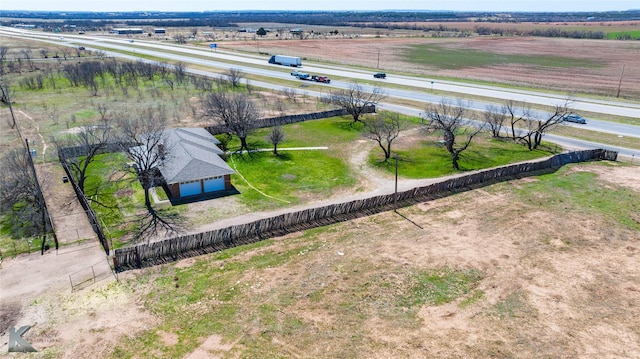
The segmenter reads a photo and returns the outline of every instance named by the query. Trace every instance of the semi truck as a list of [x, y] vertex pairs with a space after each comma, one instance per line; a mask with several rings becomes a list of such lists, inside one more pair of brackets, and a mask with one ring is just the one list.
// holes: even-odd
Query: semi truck
[[277, 64], [285, 66], [298, 67], [302, 66], [301, 58], [299, 57], [295, 57], [279, 55], [272, 55], [268, 62], [272, 64]]

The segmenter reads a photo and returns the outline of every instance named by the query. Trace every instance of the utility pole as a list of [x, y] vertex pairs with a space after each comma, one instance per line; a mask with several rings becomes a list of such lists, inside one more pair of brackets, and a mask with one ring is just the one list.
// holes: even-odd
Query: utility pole
[[395, 183], [394, 202], [394, 212], [397, 212], [397, 204], [398, 184], [398, 155], [396, 152], [394, 156], [395, 160]]
[[624, 63], [623, 66], [621, 74], [617, 91], [616, 98], [619, 98], [621, 88], [621, 84], [623, 77], [625, 67]]
[[42, 237], [41, 255], [44, 255], [44, 252], [46, 240], [47, 227], [46, 216], [46, 206], [44, 196], [37, 175], [35, 167], [33, 161], [31, 151], [29, 145], [28, 139], [25, 139], [27, 154], [28, 161], [33, 174], [37, 192], [39, 209], [41, 213]]

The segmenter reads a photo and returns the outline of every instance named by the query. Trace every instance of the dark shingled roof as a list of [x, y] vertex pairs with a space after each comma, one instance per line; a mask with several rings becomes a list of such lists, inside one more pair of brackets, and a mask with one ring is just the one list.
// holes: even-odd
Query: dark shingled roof
[[197, 180], [205, 178], [216, 177], [235, 173], [220, 156], [224, 152], [215, 145], [220, 143], [218, 140], [203, 128], [177, 128], [173, 129], [165, 130], [164, 150], [166, 154], [159, 168], [163, 176], [168, 184], [182, 182]]

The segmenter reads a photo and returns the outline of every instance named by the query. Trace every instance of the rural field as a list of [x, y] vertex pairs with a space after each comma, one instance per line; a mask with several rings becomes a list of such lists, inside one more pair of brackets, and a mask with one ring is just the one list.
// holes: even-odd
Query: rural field
[[[628, 358], [640, 358], [640, 167], [634, 163], [596, 162], [569, 165], [551, 172], [494, 184], [387, 212], [144, 269], [111, 275], [109, 257], [105, 260], [71, 188], [60, 180], [64, 172], [55, 160], [55, 140], [75, 134], [80, 127], [151, 111], [166, 117], [170, 127], [206, 126], [212, 123], [203, 111], [204, 92], [193, 82], [178, 84], [157, 75], [118, 87], [107, 74], [92, 95], [86, 87], [70, 85], [64, 76], [67, 65], [97, 60], [88, 54], [69, 55], [69, 60], [54, 59], [21, 63], [22, 71], [10, 75], [15, 112], [23, 134], [35, 149], [38, 175], [49, 179], [45, 191], [56, 221], [61, 220], [62, 250], [3, 257], [0, 269], [0, 352], [6, 349], [9, 328], [32, 325], [24, 338], [39, 351], [28, 358]], [[279, 40], [272, 37], [223, 40], [219, 48], [249, 53], [294, 55], [325, 63], [346, 64], [374, 71], [547, 90], [552, 92], [613, 99], [618, 88], [624, 101], [637, 102], [640, 97], [639, 41], [591, 40], [527, 37], [432, 37], [423, 31], [353, 30], [353, 36]], [[210, 229], [241, 215], [257, 215], [357, 196], [379, 194], [393, 187], [393, 164], [380, 162], [381, 151], [348, 116], [283, 126], [287, 137], [281, 147], [327, 146], [324, 150], [294, 151], [277, 156], [267, 152], [251, 156], [229, 155], [229, 163], [239, 174], [231, 179], [241, 195], [171, 207], [166, 201], [154, 207], [183, 217], [190, 233]], [[436, 144], [441, 135], [421, 133], [417, 118], [406, 118], [407, 125], [393, 146], [400, 157], [402, 183], [421, 183], [484, 168], [540, 158], [563, 150], [544, 141], [543, 148], [531, 152], [521, 145], [482, 134], [462, 157], [462, 171], [453, 170], [447, 152]], [[112, 176], [126, 166], [126, 156], [104, 156], [93, 165], [88, 188], [103, 208], [98, 210], [117, 246], [127, 245], [134, 227], [120, 216], [136, 217], [145, 213], [141, 187], [134, 177], [125, 179], [103, 198]], [[302, 93], [279, 93], [243, 87], [232, 91], [249, 92], [265, 117], [327, 110], [329, 106]], [[2, 107], [0, 155], [22, 144], [11, 124], [8, 108]], [[55, 45], [0, 38], [12, 47], [8, 58], [30, 51], [59, 54]], [[82, 272], [108, 274], [81, 290], [71, 291], [72, 275]], [[252, 146], [269, 150], [268, 129], [259, 129], [247, 137]], [[29, 90], [22, 80], [43, 73], [44, 88]], [[12, 242], [5, 217], [0, 234], [4, 253]], [[615, 31], [637, 30], [638, 23], [617, 24]], [[240, 142], [235, 138], [228, 143], [232, 149]]]
[[[383, 358], [394, 357], [490, 358], [591, 357], [632, 358], [640, 356], [640, 269], [637, 262], [640, 249], [640, 168], [613, 163], [588, 163], [567, 166], [554, 173], [511, 181], [400, 209], [398, 214], [389, 212], [147, 269], [120, 273], [118, 282], [111, 278], [72, 294], [63, 281], [34, 296], [15, 296], [3, 303], [5, 325], [37, 322], [26, 337], [40, 352], [31, 357], [158, 358], [317, 357]], [[20, 262], [3, 263], [3, 271], [19, 271]]]
[[[478, 37], [456, 38], [406, 37], [362, 37], [347, 39], [268, 40], [259, 42], [259, 50], [264, 53], [298, 56], [314, 61], [341, 63], [372, 69], [404, 74], [416, 74], [437, 79], [462, 79], [472, 81], [550, 90], [569, 95], [580, 95], [584, 94], [611, 97], [615, 97], [624, 65], [624, 74], [620, 93], [625, 99], [636, 101], [640, 96], [640, 91], [636, 84], [640, 82], [640, 67], [634, 59], [640, 57], [640, 44], [636, 41], [589, 40], [528, 37]], [[256, 53], [256, 41], [222, 42], [221, 47]]]

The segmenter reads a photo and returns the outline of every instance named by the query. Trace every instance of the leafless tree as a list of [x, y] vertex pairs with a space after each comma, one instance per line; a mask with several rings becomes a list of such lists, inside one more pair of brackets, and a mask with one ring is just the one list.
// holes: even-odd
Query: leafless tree
[[244, 75], [243, 71], [237, 68], [229, 68], [225, 73], [225, 75], [229, 82], [233, 87], [238, 87]]
[[399, 136], [400, 132], [404, 127], [404, 123], [398, 113], [382, 112], [375, 117], [364, 121], [364, 129], [363, 136], [376, 141], [384, 153], [384, 163], [391, 157], [391, 152], [392, 142]]
[[10, 90], [10, 86], [2, 79], [2, 81], [0, 81], [0, 102], [7, 104], [9, 104], [10, 100], [10, 94], [11, 94]]
[[7, 56], [9, 48], [8, 46], [0, 46], [0, 75], [4, 74], [4, 62]]
[[366, 107], [378, 105], [376, 104], [386, 97], [381, 87], [374, 87], [372, 91], [366, 91], [358, 82], [354, 82], [349, 85], [347, 89], [338, 91], [330, 95], [331, 101], [334, 105], [344, 109], [353, 117], [354, 123], [361, 121], [360, 117], [364, 112]]
[[282, 91], [285, 96], [294, 103], [298, 102], [297, 101], [297, 92], [295, 89], [291, 88], [284, 88]]
[[95, 107], [99, 114], [100, 114], [101, 120], [102, 121], [104, 122], [107, 118], [107, 113], [108, 115], [109, 110], [108, 106], [104, 103], [98, 103], [100, 104], [96, 104]]
[[284, 141], [285, 137], [285, 133], [282, 127], [280, 126], [275, 126], [277, 127], [272, 127], [270, 132], [267, 137], [268, 141], [274, 146], [273, 149], [273, 155], [278, 156], [277, 148], [278, 144], [279, 144]]
[[506, 127], [504, 125], [507, 118], [507, 110], [506, 106], [498, 107], [494, 105], [489, 105], [484, 113], [484, 121], [487, 125], [491, 131], [494, 138], [500, 138], [502, 130]]
[[178, 34], [174, 36], [174, 40], [179, 44], [185, 44], [187, 41], [187, 36], [186, 36], [183, 34]]
[[70, 49], [66, 47], [59, 48], [62, 53], [64, 60], [68, 60], [67, 59], [70, 53]]
[[60, 110], [59, 112], [58, 104], [54, 102], [49, 106], [45, 103], [43, 103], [43, 109], [48, 110], [49, 116], [49, 117], [55, 125], [59, 123]]
[[40, 49], [39, 52], [43, 59], [44, 57], [44, 59], [48, 58], [48, 54], [47, 49]]
[[0, 201], [3, 211], [11, 211], [14, 217], [12, 221], [16, 229], [20, 231], [19, 235], [30, 236], [41, 234], [43, 235], [43, 242], [46, 237], [46, 233], [50, 230], [50, 224], [47, 219], [46, 207], [41, 188], [45, 183], [39, 184], [34, 170], [30, 155], [24, 148], [9, 150], [2, 159], [3, 169], [0, 179]]
[[178, 84], [182, 84], [184, 81], [186, 77], [186, 67], [185, 63], [181, 62], [178, 62], [173, 65], [175, 79]]
[[33, 62], [32, 53], [31, 49], [26, 48], [21, 50], [21, 53], [24, 60], [28, 65], [30, 70], [36, 69], [35, 68], [35, 66]]
[[512, 139], [517, 140], [518, 136], [515, 129], [517, 124], [521, 122], [527, 121], [528, 118], [530, 118], [532, 111], [531, 113], [530, 105], [524, 102], [519, 103], [513, 100], [509, 100], [505, 105], [504, 108], [509, 119]]
[[155, 184], [158, 178], [157, 173], [157, 169], [163, 159], [171, 150], [167, 148], [166, 137], [164, 131], [167, 125], [167, 121], [166, 117], [161, 116], [156, 113], [155, 109], [151, 108], [143, 111], [139, 114], [128, 119], [119, 118], [118, 123], [121, 132], [119, 141], [124, 147], [123, 149], [134, 164], [134, 168], [144, 190], [145, 198], [145, 206], [151, 210], [151, 203], [149, 195], [149, 191]]
[[95, 50], [94, 52], [95, 56], [99, 59], [103, 59], [106, 58], [107, 54], [104, 50]]
[[205, 113], [214, 118], [221, 124], [225, 125], [228, 131], [236, 135], [241, 140], [241, 146], [238, 152], [242, 152], [245, 148], [248, 152], [249, 148], [246, 139], [250, 132], [255, 129], [256, 123], [259, 113], [253, 102], [247, 94], [239, 93], [213, 92], [206, 97], [205, 102]]
[[85, 191], [85, 183], [87, 179], [88, 169], [90, 165], [94, 162], [96, 158], [104, 149], [108, 145], [113, 142], [112, 128], [104, 122], [97, 125], [83, 125], [78, 133], [58, 140], [57, 146], [62, 147], [75, 147], [81, 155], [73, 158], [67, 158], [61, 159], [68, 164], [75, 181], [79, 189], [84, 193]]
[[543, 135], [559, 125], [564, 122], [566, 116], [572, 112], [570, 106], [571, 100], [567, 99], [565, 103], [557, 105], [552, 113], [548, 114], [544, 119], [530, 119], [534, 124], [533, 142], [530, 148], [532, 150], [537, 149], [541, 144]]
[[546, 115], [541, 113], [534, 113], [526, 103], [517, 103], [514, 101], [508, 101], [501, 109], [509, 120], [511, 128], [511, 136], [513, 140], [523, 142], [529, 150], [536, 150], [540, 145], [544, 134], [563, 122], [566, 115], [571, 113], [570, 103], [572, 99], [567, 99], [564, 103], [556, 106], [553, 112]]
[[[455, 105], [444, 99], [438, 104], [429, 104], [425, 110], [425, 114], [426, 118], [423, 119], [424, 129], [427, 133], [442, 133], [445, 147], [450, 155], [454, 169], [459, 170], [459, 164], [460, 154], [468, 148], [474, 137], [482, 131], [484, 125], [473, 120], [472, 116], [467, 116], [470, 104], [458, 98], [457, 104]], [[460, 137], [464, 137], [464, 140], [457, 142]]]

